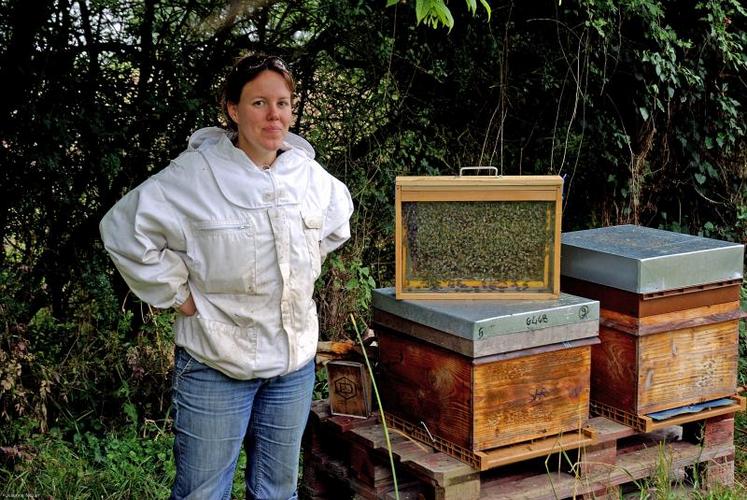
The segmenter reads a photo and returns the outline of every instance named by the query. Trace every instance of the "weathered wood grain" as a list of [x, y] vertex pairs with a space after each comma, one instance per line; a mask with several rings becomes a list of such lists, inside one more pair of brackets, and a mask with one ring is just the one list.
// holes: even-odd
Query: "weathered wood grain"
[[732, 302], [739, 300], [741, 280], [734, 280], [709, 284], [657, 293], [639, 294], [566, 276], [561, 276], [561, 291], [600, 301], [603, 306], [609, 310], [640, 318], [716, 304]]
[[474, 435], [474, 449], [483, 450], [582, 428], [588, 418], [590, 365], [591, 359], [589, 346], [584, 346], [528, 356], [495, 363], [476, 365], [474, 371], [473, 389]]
[[600, 326], [599, 338], [602, 343], [592, 347], [591, 374], [591, 398], [602, 403], [624, 409], [632, 410], [637, 403], [637, 359], [638, 353], [636, 337], [608, 328]]
[[384, 409], [416, 425], [423, 424], [429, 431], [462, 447], [471, 448], [472, 409], [471, 404], [472, 373], [471, 366], [464, 357], [442, 348], [408, 338], [388, 329], [376, 329], [379, 346], [380, 392]]
[[478, 451], [580, 429], [588, 418], [591, 355], [591, 345], [596, 339], [578, 341], [567, 346], [547, 346], [529, 351], [529, 355], [509, 357], [495, 356], [473, 359], [385, 328], [376, 327], [380, 350], [381, 391], [385, 411], [390, 413], [431, 434], [468, 450]]
[[636, 410], [637, 414], [646, 414], [654, 412], [712, 400], [735, 394], [738, 356], [738, 321], [734, 320], [716, 324], [678, 330], [638, 338], [639, 348], [637, 385], [638, 389]]

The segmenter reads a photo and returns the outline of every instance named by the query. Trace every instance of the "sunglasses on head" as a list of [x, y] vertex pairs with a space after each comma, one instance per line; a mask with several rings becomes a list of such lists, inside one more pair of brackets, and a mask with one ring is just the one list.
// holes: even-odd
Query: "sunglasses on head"
[[285, 73], [290, 73], [290, 72], [286, 64], [280, 57], [274, 56], [269, 56], [254, 64], [249, 64], [249, 58], [242, 61], [235, 67], [235, 70], [252, 71], [262, 69], [274, 68]]

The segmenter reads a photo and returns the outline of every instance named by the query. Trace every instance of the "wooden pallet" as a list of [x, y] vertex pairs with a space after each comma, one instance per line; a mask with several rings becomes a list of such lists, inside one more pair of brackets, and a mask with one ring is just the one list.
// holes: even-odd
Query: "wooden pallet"
[[[564, 452], [531, 459], [519, 458], [517, 462], [483, 472], [393, 429], [389, 430], [393, 456], [395, 460], [400, 499], [436, 500], [507, 499], [618, 498], [620, 486], [644, 482], [656, 474], [657, 464], [663, 463], [676, 479], [695, 477], [701, 485], [731, 485], [734, 480], [734, 413], [710, 417], [647, 433], [640, 433], [631, 428], [602, 417], [595, 417], [588, 422], [596, 435], [596, 444], [571, 452]], [[326, 402], [314, 402], [304, 440], [303, 478], [300, 493], [304, 498], [323, 499], [394, 499], [394, 486], [383, 428], [376, 415], [366, 419], [332, 416]]]
[[557, 453], [566, 452], [594, 444], [595, 438], [595, 431], [589, 427], [584, 427], [573, 432], [536, 439], [529, 441], [497, 448], [485, 451], [473, 451], [456, 445], [429, 433], [427, 429], [418, 427], [396, 416], [385, 413], [385, 420], [390, 429], [397, 430], [425, 444], [454, 457], [478, 470], [483, 471], [525, 460]]
[[647, 433], [673, 426], [686, 424], [690, 422], [702, 420], [726, 414], [730, 414], [747, 409], [747, 398], [740, 395], [735, 395], [728, 398], [732, 400], [731, 405], [717, 407], [705, 410], [695, 413], [686, 413], [664, 420], [657, 420], [645, 415], [636, 415], [594, 400], [590, 401], [590, 410], [592, 415], [602, 416], [626, 425], [642, 433]]

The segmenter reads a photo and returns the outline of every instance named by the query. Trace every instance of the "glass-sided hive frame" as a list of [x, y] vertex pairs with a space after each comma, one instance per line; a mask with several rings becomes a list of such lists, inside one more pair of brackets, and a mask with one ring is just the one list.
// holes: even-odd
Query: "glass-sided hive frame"
[[557, 298], [559, 293], [561, 206], [563, 179], [558, 176], [431, 176], [427, 177], [397, 177], [395, 199], [396, 219], [395, 236], [396, 252], [395, 287], [397, 299], [486, 299]]

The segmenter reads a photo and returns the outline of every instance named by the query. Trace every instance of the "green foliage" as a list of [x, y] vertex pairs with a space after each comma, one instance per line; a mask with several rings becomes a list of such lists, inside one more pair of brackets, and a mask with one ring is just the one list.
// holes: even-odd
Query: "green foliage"
[[[136, 334], [130, 333], [135, 323], [133, 311], [117, 311], [117, 300], [112, 297], [108, 279], [97, 281], [89, 278], [90, 287], [84, 295], [82, 289], [75, 290], [76, 297], [70, 299], [77, 307], [66, 321], [54, 317], [50, 307], [42, 307], [26, 322], [21, 321], [26, 309], [7, 298], [5, 328], [0, 333], [0, 419], [7, 422], [26, 416], [25, 422], [37, 421], [37, 430], [45, 431], [49, 425], [69, 433], [100, 430], [103, 425], [133, 423], [146, 418], [162, 418], [169, 403], [167, 379], [171, 369], [173, 354], [173, 338], [170, 324], [174, 314], [167, 312], [153, 312], [144, 307]], [[0, 426], [0, 435], [5, 443], [12, 443], [24, 436], [12, 427]], [[3, 291], [14, 286], [9, 279], [0, 290], [0, 295], [7, 297]]]
[[163, 498], [168, 497], [175, 473], [171, 452], [173, 438], [169, 432], [151, 422], [142, 428], [142, 434], [134, 431], [134, 426], [127, 427], [124, 433], [116, 433], [103, 436], [93, 432], [75, 433], [72, 440], [67, 440], [59, 429], [53, 429], [47, 434], [33, 436], [22, 446], [13, 448], [13, 467], [0, 469], [0, 494], [4, 496], [27, 495], [37, 495], [55, 498], [110, 498], [114, 499], [143, 498]]
[[[452, 29], [454, 25], [454, 18], [444, 0], [416, 0], [415, 7], [417, 23], [422, 23], [433, 28], [437, 28], [443, 26]], [[477, 11], [477, 0], [465, 0], [468, 10], [471, 14], [475, 15]], [[487, 14], [488, 20], [490, 20], [491, 12], [490, 4], [485, 0], [479, 0]], [[391, 7], [398, 4], [401, 0], [387, 0], [387, 7]]]
[[[312, 140], [321, 163], [349, 186], [356, 206], [350, 242], [327, 259], [317, 289], [322, 337], [333, 340], [351, 336], [349, 314], [368, 320], [372, 287], [391, 285], [394, 271], [394, 181], [397, 175], [454, 175], [463, 165], [494, 164], [502, 174], [564, 174], [564, 230], [630, 222], [741, 242], [747, 241], [747, 92], [747, 15], [741, 1], [593, 0], [578, 2], [465, 2], [467, 9], [438, 0], [374, 4], [362, 0], [252, 3], [205, 0], [164, 3], [99, 0], [84, 2], [26, 2], [14, 0], [0, 4], [0, 75], [7, 86], [1, 106], [0, 193], [0, 436], [6, 445], [20, 444], [34, 432], [56, 427], [60, 434], [38, 443], [66, 461], [82, 451], [74, 436], [97, 436], [100, 451], [105, 430], [166, 418], [172, 349], [169, 312], [153, 312], [132, 298], [103, 251], [96, 226], [102, 215], [124, 193], [160, 169], [183, 148], [190, 130], [216, 123], [217, 84], [234, 57], [245, 51], [272, 51], [284, 57], [299, 78], [296, 131]], [[83, 479], [71, 472], [66, 488], [108, 478], [85, 472]], [[424, 29], [418, 23], [450, 30]]]
[[329, 387], [328, 374], [327, 369], [323, 368], [316, 371], [315, 378], [315, 383], [313, 395], [313, 400], [321, 400], [326, 399], [329, 395]]
[[376, 282], [369, 267], [363, 265], [359, 260], [347, 261], [338, 255], [332, 254], [325, 262], [323, 272], [323, 278], [318, 282], [316, 291], [320, 313], [320, 330], [324, 338], [335, 340], [350, 338], [347, 319], [352, 314], [362, 313], [368, 318], [372, 296], [372, 292], [376, 287]]

